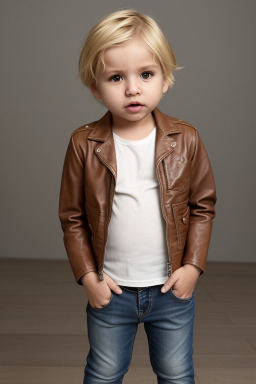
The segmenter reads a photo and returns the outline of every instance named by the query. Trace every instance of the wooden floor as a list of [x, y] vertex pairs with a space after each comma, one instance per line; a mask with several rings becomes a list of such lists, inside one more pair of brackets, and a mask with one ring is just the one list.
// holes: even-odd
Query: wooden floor
[[[0, 259], [0, 384], [82, 384], [84, 364], [88, 349], [86, 323], [86, 298], [84, 288], [75, 283], [69, 264], [65, 261], [41, 261]], [[196, 312], [194, 335], [194, 359], [197, 384], [256, 384], [256, 307], [255, 303], [256, 287], [256, 264], [242, 263], [208, 263], [206, 271], [199, 279], [195, 290]], [[145, 334], [142, 325], [137, 334], [131, 367], [124, 380], [124, 384], [156, 384], [156, 378], [150, 366]]]

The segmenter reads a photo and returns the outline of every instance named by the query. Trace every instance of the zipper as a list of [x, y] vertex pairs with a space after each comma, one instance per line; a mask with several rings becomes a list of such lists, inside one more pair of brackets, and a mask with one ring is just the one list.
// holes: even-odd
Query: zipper
[[[161, 208], [163, 216], [165, 220], [166, 226], [166, 238], [168, 253], [168, 257], [169, 259], [167, 263], [167, 271], [168, 277], [170, 277], [172, 273], [171, 252], [170, 254], [170, 252], [168, 238], [168, 227], [167, 220], [165, 216], [164, 211], [162, 200], [162, 195], [163, 197], [162, 189], [163, 191], [161, 180], [159, 175], [158, 168], [156, 170], [157, 177], [160, 187], [160, 194]], [[164, 158], [163, 160], [165, 160]]]
[[167, 263], [167, 271], [168, 277], [170, 277], [172, 273], [172, 264], [168, 262]]
[[170, 178], [169, 175], [167, 165], [166, 159], [164, 157], [163, 162], [164, 172], [165, 172], [167, 183], [167, 189], [169, 190], [171, 186]]
[[98, 271], [99, 275], [99, 280], [102, 281], [104, 280], [103, 271], [103, 269], [102, 269]]
[[[107, 228], [108, 228], [111, 218], [112, 214], [112, 208], [114, 193], [114, 187], [112, 187], [114, 184], [114, 177], [112, 176], [111, 186], [110, 189], [111, 189], [110, 196], [110, 212], [109, 216], [108, 221], [105, 227], [105, 232], [107, 232]], [[104, 266], [104, 258], [106, 247], [107, 241], [105, 241], [105, 246], [104, 250], [102, 266], [100, 270], [98, 271], [99, 275], [99, 280], [102, 281], [104, 280], [103, 270]], [[106, 234], [106, 240], [107, 238], [107, 233]], [[112, 195], [111, 193], [112, 191]]]
[[[99, 276], [99, 280], [102, 281], [104, 280], [103, 270], [104, 266], [104, 257], [106, 248], [106, 244], [107, 242], [106, 240], [104, 250], [102, 266], [101, 267], [98, 271]], [[112, 179], [110, 188], [110, 190], [113, 184], [113, 180], [115, 180], [114, 176], [115, 174], [114, 170], [105, 162], [104, 162], [100, 156], [97, 156], [100, 161], [110, 170], [112, 175]], [[112, 215], [112, 208], [114, 193], [112, 193], [112, 195], [110, 199], [110, 212], [109, 216], [108, 221], [105, 227], [105, 233], [107, 229]], [[114, 191], [115, 187], [111, 189]], [[95, 152], [99, 152], [101, 151], [97, 151]], [[107, 240], [107, 235], [106, 238]], [[99, 147], [98, 149], [100, 149]]]

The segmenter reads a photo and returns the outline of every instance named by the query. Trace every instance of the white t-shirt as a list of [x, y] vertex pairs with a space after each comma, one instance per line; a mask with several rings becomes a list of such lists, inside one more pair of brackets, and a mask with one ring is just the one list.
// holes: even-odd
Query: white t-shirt
[[168, 252], [166, 238], [166, 224], [162, 216], [161, 209], [159, 185], [155, 173], [155, 148], [156, 126], [149, 135], [140, 140], [129, 140], [122, 138], [113, 132], [117, 163], [117, 183], [113, 202], [112, 215], [108, 231], [108, 236], [105, 253], [104, 270], [117, 284], [126, 286], [141, 287], [157, 285], [165, 282], [168, 278], [166, 270], [166, 264], [168, 260]]

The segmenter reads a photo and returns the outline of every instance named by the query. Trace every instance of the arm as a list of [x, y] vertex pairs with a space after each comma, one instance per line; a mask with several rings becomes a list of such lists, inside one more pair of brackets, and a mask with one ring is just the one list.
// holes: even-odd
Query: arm
[[194, 290], [199, 275], [203, 273], [205, 269], [206, 261], [212, 228], [212, 221], [215, 216], [216, 191], [214, 179], [209, 159], [201, 139], [196, 130], [195, 137], [195, 149], [191, 164], [191, 185], [189, 201], [190, 211], [190, 220], [188, 233], [186, 242], [185, 253], [182, 261], [184, 265], [177, 269], [166, 282], [162, 288], [162, 292], [167, 292], [172, 286], [178, 296], [184, 298], [191, 296]]
[[77, 283], [81, 285], [81, 277], [85, 274], [92, 271], [97, 271], [96, 263], [95, 261], [91, 244], [90, 231], [87, 221], [85, 210], [84, 175], [84, 162], [81, 148], [79, 152], [79, 146], [75, 147], [74, 136], [72, 135], [69, 142], [64, 162], [60, 191], [59, 204], [59, 217], [64, 235], [64, 243], [69, 260]]
[[91, 233], [87, 221], [85, 209], [84, 176], [84, 167], [83, 152], [78, 140], [76, 144], [72, 135], [68, 146], [64, 163], [61, 183], [59, 205], [59, 218], [61, 222], [61, 226], [64, 233], [64, 243], [71, 266], [77, 283], [84, 286], [88, 299], [93, 307], [101, 307], [107, 304], [111, 295], [111, 290], [118, 294], [122, 293], [121, 289], [109, 276], [105, 275], [104, 281], [99, 281], [96, 263], [94, 258], [93, 251], [91, 244]]
[[215, 216], [216, 192], [214, 178], [209, 159], [207, 153], [200, 137], [196, 130], [196, 142], [194, 155], [191, 164], [191, 184], [189, 200], [190, 212], [190, 220], [188, 233], [186, 243], [185, 254], [183, 258], [183, 264], [190, 264], [200, 268], [202, 274], [205, 269], [207, 256], [212, 229], [212, 221]]

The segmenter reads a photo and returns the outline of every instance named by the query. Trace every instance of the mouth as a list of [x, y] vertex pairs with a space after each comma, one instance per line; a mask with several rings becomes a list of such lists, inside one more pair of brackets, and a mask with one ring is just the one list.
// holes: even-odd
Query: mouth
[[139, 112], [143, 107], [143, 106], [140, 102], [134, 101], [135, 102], [131, 102], [125, 107], [128, 111], [133, 112]]
[[136, 101], [132, 102], [131, 102], [125, 107], [128, 107], [133, 106], [131, 107], [139, 106], [143, 106], [140, 102]]

